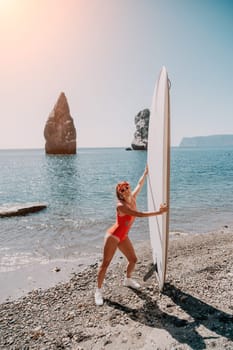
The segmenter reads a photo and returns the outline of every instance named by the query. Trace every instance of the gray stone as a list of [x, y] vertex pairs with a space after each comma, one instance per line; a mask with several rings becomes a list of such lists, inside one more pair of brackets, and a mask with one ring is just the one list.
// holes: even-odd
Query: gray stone
[[31, 213], [37, 212], [46, 208], [48, 206], [44, 203], [33, 203], [29, 204], [18, 204], [11, 206], [6, 206], [0, 207], [0, 217], [5, 217], [16, 216], [25, 215]]
[[69, 107], [65, 94], [62, 92], [59, 97], [52, 111], [49, 116], [44, 129], [44, 135], [46, 142], [45, 146], [45, 150], [47, 154], [76, 154], [76, 130], [74, 124], [72, 116], [71, 118]]
[[149, 121], [150, 113], [149, 109], [145, 109], [141, 111], [135, 116], [135, 120], [136, 130], [134, 134], [134, 138], [131, 145], [134, 150], [147, 150], [148, 138]]

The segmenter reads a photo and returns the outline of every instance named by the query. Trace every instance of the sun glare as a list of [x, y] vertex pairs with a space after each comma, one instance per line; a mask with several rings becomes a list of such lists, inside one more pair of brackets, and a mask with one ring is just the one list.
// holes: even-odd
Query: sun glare
[[17, 7], [17, 0], [0, 0], [0, 11], [3, 12], [1, 11], [6, 11], [6, 12], [10, 11], [16, 7]]
[[21, 1], [13, 0], [0, 0], [0, 18], [3, 23], [6, 22], [6, 24], [8, 20], [12, 21], [13, 20], [22, 12], [22, 7], [23, 9], [22, 3], [19, 2]]

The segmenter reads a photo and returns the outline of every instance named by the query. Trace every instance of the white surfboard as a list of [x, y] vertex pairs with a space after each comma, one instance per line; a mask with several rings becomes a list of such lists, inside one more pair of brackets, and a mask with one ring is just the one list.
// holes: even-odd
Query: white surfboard
[[[148, 171], [147, 191], [148, 201], [148, 211], [155, 211], [159, 210], [161, 204], [166, 203], [169, 207], [170, 175], [170, 113], [169, 90], [169, 81], [167, 72], [165, 67], [162, 67], [155, 88], [153, 97], [149, 124], [148, 147], [147, 155]], [[164, 286], [166, 276], [167, 264], [169, 233], [169, 211], [158, 216], [149, 217], [149, 221], [150, 239], [152, 248], [153, 260], [154, 264], [157, 264], [156, 275], [160, 290], [162, 290]]]

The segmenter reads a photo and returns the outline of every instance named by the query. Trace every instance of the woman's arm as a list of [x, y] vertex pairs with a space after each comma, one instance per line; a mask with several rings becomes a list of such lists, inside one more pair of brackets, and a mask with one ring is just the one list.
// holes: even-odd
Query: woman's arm
[[132, 194], [135, 198], [141, 190], [144, 184], [145, 179], [148, 173], [148, 166], [146, 166], [146, 167], [143, 174], [139, 180], [138, 183], [135, 188], [132, 192]]
[[166, 205], [161, 205], [159, 211], [151, 212], [141, 212], [134, 210], [133, 210], [129, 208], [125, 205], [124, 204], [120, 204], [119, 206], [118, 204], [117, 210], [124, 214], [129, 215], [136, 217], [147, 217], [160, 215], [166, 212], [167, 212], [168, 208]]

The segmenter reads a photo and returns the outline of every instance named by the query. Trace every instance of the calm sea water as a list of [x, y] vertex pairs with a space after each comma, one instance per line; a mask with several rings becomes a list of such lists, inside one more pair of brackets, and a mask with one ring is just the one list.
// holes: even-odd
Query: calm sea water
[[[0, 187], [0, 206], [18, 203], [45, 202], [49, 205], [46, 210], [26, 216], [5, 218], [0, 218], [0, 271], [9, 271], [33, 262], [57, 259], [74, 259], [82, 257], [94, 257], [100, 254], [104, 233], [109, 226], [115, 221], [115, 185], [118, 181], [126, 179], [134, 186], [143, 172], [146, 162], [146, 152], [140, 151], [127, 152], [122, 148], [96, 148], [94, 149], [79, 149], [76, 156], [46, 156], [43, 150], [8, 150], [0, 151], [0, 164], [1, 168]], [[233, 224], [233, 149], [187, 149], [173, 148], [171, 155], [171, 210], [170, 231], [190, 233], [215, 231]], [[136, 221], [129, 235], [133, 241], [149, 239], [148, 219], [141, 218]], [[138, 209], [147, 211], [146, 190], [146, 185], [138, 197]]]

